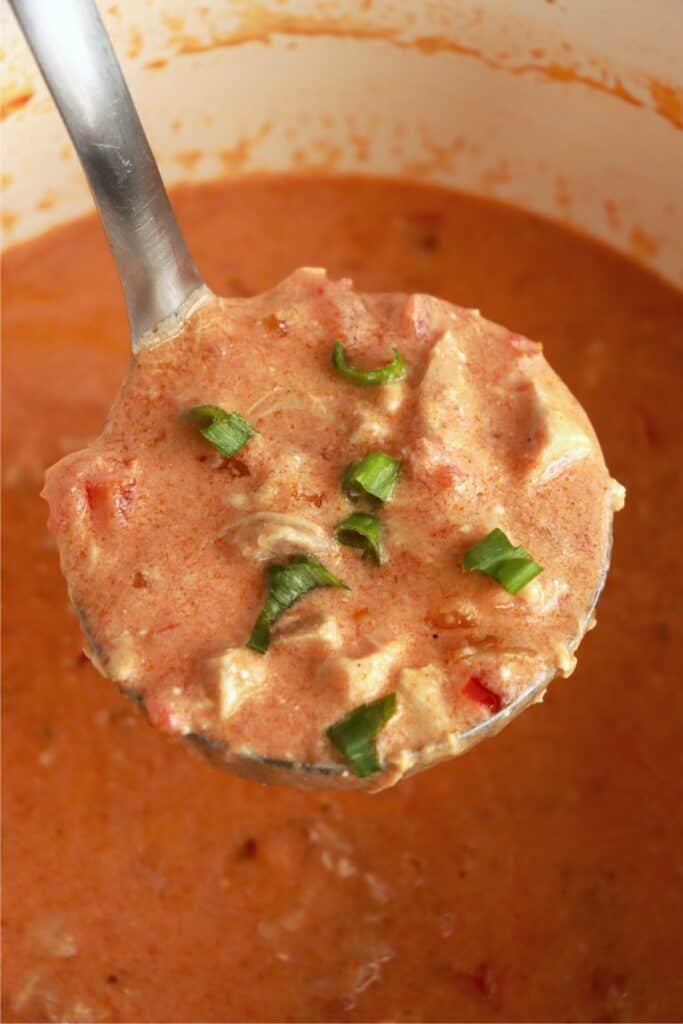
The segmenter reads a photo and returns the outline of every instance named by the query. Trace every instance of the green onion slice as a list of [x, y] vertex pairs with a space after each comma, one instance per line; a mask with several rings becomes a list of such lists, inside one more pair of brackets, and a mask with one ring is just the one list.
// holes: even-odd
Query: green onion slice
[[342, 483], [342, 489], [353, 501], [365, 493], [383, 502], [388, 501], [391, 497], [398, 481], [400, 465], [399, 461], [379, 451], [374, 451], [367, 454], [360, 463], [350, 465], [345, 472]]
[[261, 654], [267, 652], [271, 639], [270, 630], [279, 617], [299, 599], [311, 590], [322, 587], [349, 588], [317, 561], [307, 556], [297, 556], [285, 565], [270, 565], [267, 570], [267, 577], [269, 592], [246, 645]]
[[332, 725], [326, 731], [327, 736], [345, 758], [354, 774], [360, 777], [365, 777], [381, 770], [376, 743], [377, 735], [397, 711], [397, 697], [395, 693], [391, 693], [372, 702], [361, 705]]
[[236, 454], [258, 431], [249, 422], [236, 412], [226, 412], [219, 407], [211, 405], [201, 405], [192, 408], [183, 414], [183, 418], [196, 422], [202, 435], [225, 457], [230, 457]]
[[333, 349], [332, 360], [334, 368], [346, 379], [361, 386], [372, 387], [400, 381], [405, 377], [406, 369], [406, 361], [397, 348], [392, 348], [393, 356], [392, 361], [384, 366], [368, 370], [362, 370], [350, 365], [347, 361], [345, 346], [340, 341], [336, 341]]
[[467, 571], [479, 571], [490, 576], [512, 594], [516, 594], [544, 569], [534, 560], [523, 546], [514, 547], [501, 529], [495, 528], [485, 537], [468, 550], [463, 557], [463, 568]]
[[363, 550], [364, 558], [372, 557], [378, 565], [382, 563], [381, 537], [382, 525], [376, 516], [365, 513], [354, 513], [339, 523], [336, 529], [336, 537], [342, 544]]

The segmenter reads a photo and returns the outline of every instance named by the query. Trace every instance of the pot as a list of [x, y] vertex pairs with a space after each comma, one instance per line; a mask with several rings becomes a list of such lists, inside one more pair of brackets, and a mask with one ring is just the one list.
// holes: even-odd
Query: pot
[[[636, 258], [673, 283], [683, 283], [683, 208], [680, 185], [683, 162], [683, 97], [680, 56], [680, 16], [671, 0], [650, 3], [646, 19], [639, 0], [526, 0], [425, 4], [417, 1], [346, 4], [341, 15], [336, 4], [293, 0], [265, 3], [168, 0], [152, 5], [120, 0], [101, 8], [168, 185], [227, 176], [288, 170], [392, 175], [427, 180], [515, 204], [583, 231]], [[76, 157], [10, 12], [3, 8], [6, 76], [4, 91], [3, 246], [26, 239], [92, 208]]]
[[[83, 339], [59, 324], [59, 302], [81, 272], [82, 256], [66, 267], [61, 252], [100, 255], [100, 239], [86, 227], [87, 247], [43, 248], [58, 269], [47, 302], [30, 274], [23, 307], [33, 305], [33, 364], [17, 318], [7, 326], [5, 427], [11, 459], [5, 459], [6, 579], [15, 590], [3, 609], [16, 656], [5, 651], [7, 830], [5, 846], [5, 1020], [284, 1019], [431, 1019], [667, 1020], [683, 1003], [676, 955], [680, 948], [680, 722], [673, 637], [681, 573], [674, 571], [680, 411], [676, 366], [681, 308], [674, 293], [625, 266], [606, 276], [606, 256], [571, 238], [568, 251], [587, 258], [564, 261], [554, 299], [562, 333], [562, 367], [582, 386], [615, 474], [628, 467], [629, 505], [617, 527], [614, 570], [593, 652], [583, 674], [493, 742], [376, 797], [264, 788], [221, 774], [153, 730], [84, 661], [38, 497], [47, 460], [23, 441], [37, 418], [52, 461], [96, 433], [129, 357], [123, 316], [107, 300], [84, 313]], [[637, 260], [673, 285], [683, 286], [683, 70], [680, 59], [681, 15], [678, 0], [638, 0], [346, 0], [155, 0], [102, 0], [100, 6], [168, 186], [275, 172], [392, 176], [438, 184], [512, 204], [584, 233]], [[78, 161], [11, 15], [4, 4], [3, 247], [12, 246], [93, 209]], [[582, 280], [586, 301], [605, 295], [610, 317], [573, 333], [570, 303]], [[484, 304], [490, 264], [440, 251], [458, 285], [469, 260]], [[514, 232], [495, 228], [498, 268], [514, 262]], [[506, 297], [526, 297], [511, 264]], [[515, 224], [514, 213], [498, 211], [488, 224]], [[651, 357], [660, 324], [665, 335], [659, 360]], [[30, 247], [8, 257], [30, 267]], [[72, 407], [82, 436], [71, 436]]]

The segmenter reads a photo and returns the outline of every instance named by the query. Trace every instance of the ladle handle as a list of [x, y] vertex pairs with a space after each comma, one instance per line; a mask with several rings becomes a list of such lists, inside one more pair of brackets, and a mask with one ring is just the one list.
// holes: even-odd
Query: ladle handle
[[115, 258], [127, 306], [134, 352], [142, 335], [178, 310], [192, 292], [203, 284], [176, 221], [157, 166], [110, 41], [93, 0], [9, 0], [70, 135], [85, 172]]

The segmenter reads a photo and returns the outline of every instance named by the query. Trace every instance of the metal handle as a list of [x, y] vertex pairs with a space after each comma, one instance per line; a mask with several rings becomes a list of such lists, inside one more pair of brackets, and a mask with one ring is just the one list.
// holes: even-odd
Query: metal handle
[[203, 284], [176, 221], [157, 166], [110, 41], [93, 0], [9, 0], [70, 135], [83, 166], [115, 258], [124, 293], [129, 318], [134, 353], [143, 334], [177, 311], [191, 293]]

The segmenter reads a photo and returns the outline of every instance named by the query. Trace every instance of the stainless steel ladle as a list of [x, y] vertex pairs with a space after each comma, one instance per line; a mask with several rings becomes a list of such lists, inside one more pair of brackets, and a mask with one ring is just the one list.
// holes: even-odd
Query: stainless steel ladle
[[[93, 0], [9, 0], [70, 135], [85, 172], [118, 268], [130, 323], [132, 351], [135, 355], [146, 339], [177, 330], [190, 310], [209, 292], [194, 263], [179, 228], [157, 166], [110, 41]], [[190, 736], [216, 764], [262, 781], [309, 787], [344, 787], [375, 788], [383, 777], [357, 778], [336, 762], [308, 764], [234, 754], [222, 744], [205, 736]], [[532, 678], [523, 695], [488, 720], [431, 748], [429, 758], [414, 764], [409, 773], [459, 753], [500, 731], [511, 719], [540, 698], [555, 671]], [[588, 627], [607, 572], [608, 561], [578, 635], [572, 639], [568, 647], [574, 651]]]
[[113, 253], [124, 293], [135, 354], [144, 335], [182, 316], [181, 311], [195, 292], [205, 287], [179, 228], [156, 163], [109, 38], [93, 1], [85, 0], [9, 0], [68, 131], [86, 175]]

